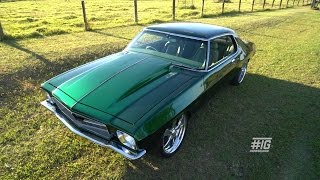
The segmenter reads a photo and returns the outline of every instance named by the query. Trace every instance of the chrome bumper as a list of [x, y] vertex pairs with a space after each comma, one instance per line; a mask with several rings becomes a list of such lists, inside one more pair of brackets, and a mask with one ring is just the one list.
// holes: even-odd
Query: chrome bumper
[[69, 121], [67, 117], [63, 114], [56, 111], [56, 107], [48, 102], [49, 101], [45, 100], [41, 102], [42, 105], [54, 113], [62, 123], [66, 126], [73, 132], [78, 135], [83, 137], [91, 141], [104, 147], [106, 147], [110, 148], [126, 157], [127, 158], [131, 160], [134, 160], [139, 158], [143, 156], [146, 152], [146, 150], [141, 150], [140, 152], [136, 153], [133, 152], [129, 154], [124, 151], [121, 146], [116, 143], [112, 142], [113, 141], [108, 141], [86, 132], [84, 132], [79, 129], [71, 123]]

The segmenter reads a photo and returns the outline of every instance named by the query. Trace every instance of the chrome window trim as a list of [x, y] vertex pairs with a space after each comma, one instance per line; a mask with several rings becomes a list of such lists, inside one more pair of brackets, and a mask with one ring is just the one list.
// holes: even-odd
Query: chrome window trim
[[210, 60], [210, 40], [206, 42], [208, 43], [207, 47], [208, 49], [207, 50], [207, 57], [205, 69], [206, 73], [208, 70], [208, 64]]
[[179, 34], [166, 32], [157, 30], [154, 30], [146, 28], [145, 27], [144, 31], [148, 31], [160, 33], [171, 35], [180, 37], [196, 40], [207, 41], [210, 40], [205, 38], [201, 38], [185, 35]]
[[[183, 67], [179, 67], [181, 68], [192, 71], [197, 72], [209, 72], [217, 66], [223, 63], [232, 57], [239, 54], [240, 52], [239, 46], [237, 40], [236, 42], [235, 37], [238, 37], [235, 32], [229, 33], [225, 33], [215, 36], [208, 38], [201, 38], [184, 35], [173, 33], [166, 32], [162, 31], [149, 29], [146, 27], [134, 38], [132, 40], [128, 45], [123, 51], [128, 51], [128, 47], [138, 38], [142, 35], [144, 31], [147, 31], [161, 33], [175, 36], [185, 38], [204, 41], [208, 43], [207, 50], [207, 58], [205, 64], [206, 64], [204, 69], [192, 69]], [[210, 67], [209, 68], [208, 62], [209, 64], [210, 50], [210, 41], [212, 40], [224, 36], [232, 36], [234, 40], [236, 43], [237, 49], [236, 53], [235, 53], [230, 56], [224, 58], [218, 61], [214, 66]]]
[[211, 71], [222, 64], [238, 55], [240, 53], [239, 49], [237, 52], [229, 56], [222, 59], [215, 64], [211, 67], [209, 68], [207, 72], [210, 72]]
[[[128, 44], [128, 46], [123, 50], [124, 52], [129, 51], [128, 48], [131, 44], [143, 34], [143, 32], [148, 31], [153, 32], [166, 34], [179, 37], [186, 38], [194, 40], [198, 40], [205, 41], [207, 43], [209, 43], [209, 41], [208, 39], [200, 38], [189, 36], [187, 36], [179, 34], [165, 32], [156, 30], [153, 30], [145, 28]], [[206, 60], [205, 63], [205, 67], [202, 69], [194, 69], [181, 66], [178, 67], [180, 68], [196, 72], [207, 72], [206, 68], [207, 66], [208, 61], [208, 56]], [[209, 54], [207, 51], [207, 53], [207, 57]]]
[[228, 56], [223, 58], [217, 62], [212, 66], [210, 67], [208, 66], [209, 60], [208, 58], [207, 62], [208, 60], [207, 65], [207, 72], [209, 72], [222, 64], [238, 55], [241, 51], [241, 49], [240, 49], [238, 44], [235, 38], [233, 37], [237, 36], [233, 33], [224, 33], [226, 34], [222, 34], [218, 36], [210, 38], [209, 43], [209, 45], [211, 41], [218, 38], [226, 36], [232, 36], [233, 39], [236, 44], [237, 51], [234, 53]]

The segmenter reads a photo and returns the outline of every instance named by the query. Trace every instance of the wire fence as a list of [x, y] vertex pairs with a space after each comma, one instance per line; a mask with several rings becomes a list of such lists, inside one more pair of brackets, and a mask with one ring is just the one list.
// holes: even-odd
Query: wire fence
[[8, 3], [8, 0], [0, 0], [0, 35], [0, 39], [12, 39], [47, 36], [75, 32], [83, 31], [104, 29], [112, 27], [140, 24], [158, 23], [172, 21], [179, 21], [204, 17], [214, 17], [222, 14], [226, 15], [231, 14], [288, 8], [298, 6], [309, 5], [312, 0], [157, 0], [123, 0], [119, 1], [105, 0], [92, 0], [88, 1], [82, 0], [59, 0], [55, 1], [45, 0], [17, 1]]

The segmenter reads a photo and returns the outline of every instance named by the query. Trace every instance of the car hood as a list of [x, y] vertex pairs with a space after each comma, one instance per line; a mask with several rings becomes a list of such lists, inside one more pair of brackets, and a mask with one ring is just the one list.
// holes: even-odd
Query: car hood
[[176, 68], [173, 68], [171, 62], [160, 57], [144, 54], [132, 52], [124, 52], [109, 56], [69, 71], [48, 81], [53, 86], [57, 88], [52, 92], [53, 96], [60, 100], [71, 109], [82, 112], [86, 109], [92, 109], [103, 112], [109, 115], [125, 121], [130, 124], [134, 124], [146, 113], [181, 86], [194, 77], [187, 74]]

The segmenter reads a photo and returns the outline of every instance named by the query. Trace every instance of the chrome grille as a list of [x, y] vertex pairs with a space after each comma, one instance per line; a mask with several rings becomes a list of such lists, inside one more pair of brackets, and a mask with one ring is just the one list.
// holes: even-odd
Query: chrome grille
[[74, 121], [76, 120], [71, 111], [67, 108], [60, 102], [55, 98], [52, 98], [54, 102], [57, 106], [60, 111], [66, 116], [70, 119]]
[[54, 103], [55, 103], [57, 108], [66, 116], [76, 125], [80, 128], [98, 136], [109, 139], [111, 138], [111, 135], [108, 130], [106, 125], [97, 121], [83, 117], [73, 113], [66, 107], [60, 102], [57, 99], [53, 98]]

